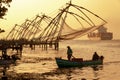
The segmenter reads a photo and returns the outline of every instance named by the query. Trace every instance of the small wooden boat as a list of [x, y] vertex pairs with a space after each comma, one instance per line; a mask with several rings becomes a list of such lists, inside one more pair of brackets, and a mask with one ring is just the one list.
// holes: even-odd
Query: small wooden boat
[[19, 56], [15, 54], [16, 55], [12, 55], [10, 59], [10, 56], [9, 58], [7, 57], [8, 58], [3, 58], [0, 56], [1, 57], [0, 62], [0, 66], [4, 65], [8, 65], [13, 64], [18, 60], [20, 60]]
[[9, 60], [0, 59], [0, 65], [8, 65], [16, 63], [14, 62], [16, 61], [11, 59]]
[[56, 60], [56, 62], [59, 68], [70, 67], [81, 67], [93, 65], [99, 65], [103, 64], [103, 59], [95, 60], [97, 61], [89, 60], [84, 60], [81, 58], [76, 58], [75, 60], [75, 58], [71, 60], [71, 61], [59, 58], [55, 58]]

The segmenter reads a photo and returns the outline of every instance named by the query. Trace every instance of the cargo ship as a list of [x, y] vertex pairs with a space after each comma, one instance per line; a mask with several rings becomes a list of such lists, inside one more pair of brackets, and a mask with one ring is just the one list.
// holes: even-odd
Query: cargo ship
[[107, 28], [103, 26], [99, 27], [96, 31], [98, 32], [95, 32], [95, 31], [88, 34], [88, 38], [91, 40], [112, 40], [113, 38], [113, 33], [111, 32], [107, 32]]

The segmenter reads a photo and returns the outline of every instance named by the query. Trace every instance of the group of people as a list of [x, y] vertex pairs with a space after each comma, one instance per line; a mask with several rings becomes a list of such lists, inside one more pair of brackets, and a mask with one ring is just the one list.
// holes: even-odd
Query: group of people
[[[72, 56], [73, 52], [70, 46], [67, 46], [67, 56], [68, 60], [71, 60], [71, 58], [73, 55]], [[99, 56], [96, 51], [95, 53], [94, 51], [93, 57], [92, 55], [92, 60], [95, 61], [101, 59], [105, 58], [103, 56]]]

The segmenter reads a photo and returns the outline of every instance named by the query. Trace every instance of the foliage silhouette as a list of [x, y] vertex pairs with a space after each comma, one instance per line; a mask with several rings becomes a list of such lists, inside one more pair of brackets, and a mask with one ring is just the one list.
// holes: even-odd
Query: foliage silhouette
[[12, 0], [0, 0], [0, 19], [3, 19], [3, 16], [5, 16], [7, 11], [8, 11], [9, 6], [10, 8], [10, 2], [11, 4]]

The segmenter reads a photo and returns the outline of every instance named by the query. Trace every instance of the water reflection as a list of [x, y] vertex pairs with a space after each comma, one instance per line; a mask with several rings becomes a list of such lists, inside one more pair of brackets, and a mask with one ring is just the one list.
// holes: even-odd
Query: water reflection
[[58, 70], [57, 68], [55, 72], [58, 72], [60, 76], [61, 75], [65, 75], [66, 79], [64, 80], [71, 80], [72, 78], [73, 68], [59, 68]]
[[94, 70], [92, 71], [95, 71], [103, 70], [103, 65], [98, 65], [94, 66], [92, 66], [90, 67]]
[[96, 66], [92, 66], [94, 76], [93, 80], [100, 80], [100, 77], [99, 70], [103, 70], [103, 65], [98, 65]]
[[[78, 67], [74, 68], [55, 68], [55, 69], [48, 72], [42, 73], [33, 73], [35, 72], [31, 73], [20, 73], [12, 72], [12, 71], [7, 73], [9, 79], [12, 80], [12, 79], [16, 80], [20, 79], [19, 80], [100, 80], [100, 76], [99, 71], [103, 69], [103, 66], [99, 65], [101, 66], [84, 67], [82, 68], [76, 68]], [[92, 75], [93, 73], [93, 75], [92, 79], [91, 79], [87, 76], [90, 75], [88, 76]], [[7, 67], [3, 68], [6, 72], [9, 68], [5, 68]], [[88, 72], [94, 72], [90, 74]], [[92, 71], [87, 71], [90, 70]]]
[[78, 67], [74, 68], [57, 68], [49, 72], [47, 72], [40, 75], [44, 76], [45, 79], [50, 79], [65, 80], [88, 80], [91, 78], [85, 76], [88, 76], [88, 72], [90, 71], [86, 71], [86, 69], [89, 70], [86, 68], [90, 68], [88, 69], [92, 70], [93, 73], [89, 74], [90, 75], [94, 74], [93, 75], [92, 80], [100, 80], [100, 76], [99, 71], [101, 71], [103, 68], [103, 66], [101, 65], [97, 66], [88, 67], [80, 68], [76, 68]]
[[68, 69], [68, 71], [66, 75], [67, 80], [71, 80], [72, 79], [71, 72], [72, 74], [72, 69]]

